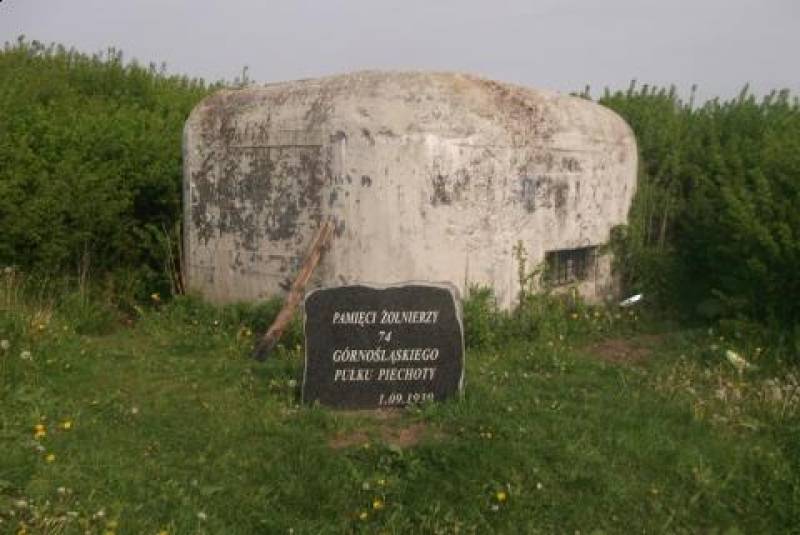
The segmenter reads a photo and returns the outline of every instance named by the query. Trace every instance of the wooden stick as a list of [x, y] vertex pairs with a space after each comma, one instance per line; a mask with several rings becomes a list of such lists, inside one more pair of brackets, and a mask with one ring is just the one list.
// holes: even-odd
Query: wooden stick
[[334, 227], [332, 220], [327, 220], [317, 232], [308, 251], [304, 262], [290, 290], [282, 308], [265, 334], [257, 344], [253, 352], [253, 356], [256, 360], [265, 361], [269, 354], [273, 350], [284, 331], [289, 324], [298, 305], [302, 299], [304, 289], [323, 254], [324, 249], [330, 240]]

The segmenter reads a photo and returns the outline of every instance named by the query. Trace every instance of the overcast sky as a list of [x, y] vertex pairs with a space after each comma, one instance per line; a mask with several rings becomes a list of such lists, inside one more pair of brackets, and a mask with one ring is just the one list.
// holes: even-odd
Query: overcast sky
[[589, 83], [596, 97], [604, 87], [626, 88], [631, 79], [658, 85], [676, 84], [685, 94], [694, 83], [699, 85], [701, 98], [734, 95], [747, 82], [758, 92], [787, 87], [800, 95], [800, 0], [282, 0], [0, 0], [0, 41], [13, 41], [19, 34], [48, 43], [54, 41], [91, 53], [113, 46], [144, 63], [166, 61], [169, 71], [212, 80], [235, 78], [247, 64], [251, 78], [259, 82], [304, 78], [370, 68], [467, 71], [500, 80], [565, 91], [579, 90]]

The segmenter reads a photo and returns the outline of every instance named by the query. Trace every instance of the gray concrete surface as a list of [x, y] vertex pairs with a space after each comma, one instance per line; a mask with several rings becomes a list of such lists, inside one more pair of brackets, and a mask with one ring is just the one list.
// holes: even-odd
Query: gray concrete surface
[[[290, 285], [316, 228], [329, 216], [336, 220], [335, 238], [312, 280], [312, 287], [356, 283], [389, 284], [408, 280], [452, 282], [464, 292], [470, 284], [492, 285], [503, 308], [513, 306], [519, 289], [518, 262], [513, 249], [522, 243], [529, 269], [544, 263], [548, 251], [600, 246], [608, 241], [611, 227], [625, 222], [636, 184], [637, 152], [634, 136], [626, 123], [612, 111], [583, 99], [501, 83], [465, 74], [368, 72], [218, 92], [201, 102], [188, 119], [184, 134], [185, 277], [188, 287], [215, 301], [257, 300], [283, 295]], [[587, 299], [598, 300], [614, 292], [608, 255], [591, 254], [582, 280], [571, 282]]]

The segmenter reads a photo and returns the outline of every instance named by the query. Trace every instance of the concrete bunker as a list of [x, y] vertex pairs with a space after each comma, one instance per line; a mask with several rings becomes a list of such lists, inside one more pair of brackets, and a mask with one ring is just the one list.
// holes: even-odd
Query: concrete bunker
[[472, 283], [494, 287], [500, 306], [511, 307], [519, 290], [515, 250], [521, 242], [530, 266], [545, 265], [548, 285], [573, 286], [588, 300], [599, 300], [613, 292], [609, 255], [602, 252], [612, 227], [625, 222], [636, 184], [637, 152], [633, 132], [616, 113], [584, 99], [502, 83], [464, 74], [362, 72], [353, 74], [217, 92], [200, 103], [188, 119], [184, 133], [185, 276], [188, 287], [215, 301], [257, 300], [281, 295], [288, 289], [316, 229], [330, 216], [336, 223], [335, 238], [311, 285], [330, 286], [363, 282], [385, 284], [411, 280], [448, 281], [465, 290]]

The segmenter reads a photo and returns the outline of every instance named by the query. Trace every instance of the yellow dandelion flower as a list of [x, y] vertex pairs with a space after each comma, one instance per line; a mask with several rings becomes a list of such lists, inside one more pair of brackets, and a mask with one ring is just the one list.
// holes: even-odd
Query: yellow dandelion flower
[[34, 430], [38, 432], [41, 431], [45, 431], [46, 428], [45, 427], [43, 424], [39, 423], [34, 426]]
[[55, 454], [51, 453], [45, 457], [46, 462], [51, 463], [53, 463], [56, 459], [56, 458]]
[[38, 440], [39, 439], [45, 437], [47, 433], [43, 430], [36, 430], [34, 434], [34, 438]]
[[505, 502], [507, 499], [507, 493], [503, 491], [499, 491], [495, 494], [495, 498], [496, 498], [498, 502]]
[[61, 427], [65, 430], [70, 430], [72, 427], [72, 421], [68, 420], [62, 422]]
[[359, 519], [362, 520], [362, 521], [367, 519], [368, 518], [368, 514], [366, 511], [362, 511], [359, 515]]
[[384, 479], [380, 479], [376, 481], [379, 486], [385, 486], [386, 484], [386, 480]]
[[379, 498], [375, 498], [372, 503], [372, 505], [373, 509], [378, 510], [382, 509], [385, 505], [383, 501]]

